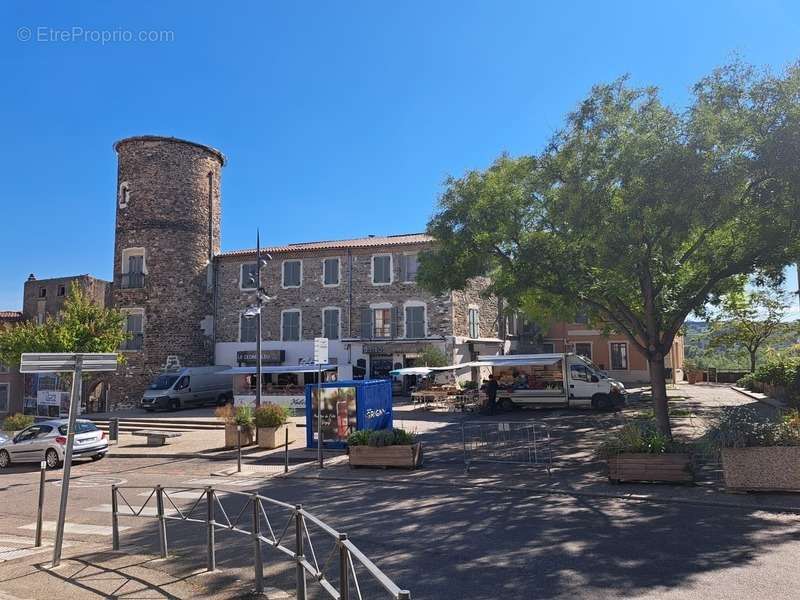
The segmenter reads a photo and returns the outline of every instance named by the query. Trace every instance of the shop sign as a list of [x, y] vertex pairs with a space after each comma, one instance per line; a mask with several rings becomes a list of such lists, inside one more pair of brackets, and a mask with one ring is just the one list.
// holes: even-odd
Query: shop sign
[[[281, 365], [285, 360], [285, 350], [261, 350], [261, 359], [262, 365]], [[241, 366], [252, 366], [256, 364], [257, 360], [257, 354], [255, 350], [250, 350], [246, 351], [237, 351], [237, 363]]]
[[415, 343], [411, 344], [397, 343], [386, 343], [382, 344], [362, 344], [362, 353], [367, 355], [378, 354], [397, 354], [420, 353], [431, 347], [431, 344], [424, 344]]

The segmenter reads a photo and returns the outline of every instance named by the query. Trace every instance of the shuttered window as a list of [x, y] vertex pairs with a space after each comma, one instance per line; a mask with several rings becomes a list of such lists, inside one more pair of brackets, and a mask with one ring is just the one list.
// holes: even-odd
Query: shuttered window
[[5, 413], [9, 412], [9, 384], [0, 384], [0, 412]]
[[259, 316], [249, 318], [242, 314], [240, 316], [240, 342], [253, 342], [257, 341], [257, 327], [258, 325], [257, 320]]
[[416, 281], [418, 268], [418, 254], [409, 254], [407, 255], [401, 255], [400, 260], [400, 273], [401, 281], [407, 283]]
[[369, 308], [364, 308], [361, 310], [360, 329], [360, 337], [367, 340], [372, 339], [373, 335], [372, 316], [372, 310]]
[[425, 338], [425, 306], [409, 306], [405, 308], [405, 338]]
[[339, 339], [340, 335], [340, 309], [332, 308], [323, 310], [323, 337], [330, 339]]
[[334, 286], [339, 284], [339, 279], [340, 263], [339, 258], [328, 258], [323, 261], [323, 283], [327, 286]]
[[476, 339], [480, 337], [479, 320], [479, 312], [477, 308], [468, 308], [468, 336], [471, 338]]
[[241, 265], [240, 282], [240, 289], [255, 289], [257, 286], [257, 267], [256, 263], [247, 263]]
[[392, 263], [391, 255], [377, 255], [372, 257], [373, 275], [373, 284], [387, 284], [391, 283], [391, 261]]
[[300, 319], [301, 315], [300, 311], [287, 311], [282, 313], [282, 341], [300, 341]]
[[283, 262], [283, 281], [282, 283], [283, 287], [301, 287], [302, 269], [302, 262], [299, 260], [288, 260]]

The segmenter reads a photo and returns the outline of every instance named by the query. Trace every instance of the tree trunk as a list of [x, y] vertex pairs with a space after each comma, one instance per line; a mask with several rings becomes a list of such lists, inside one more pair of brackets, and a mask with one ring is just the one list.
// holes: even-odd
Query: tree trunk
[[648, 358], [652, 395], [654, 403], [654, 410], [658, 431], [672, 439], [670, 423], [666, 384], [665, 364], [663, 355], [658, 354], [658, 358], [654, 357]]
[[755, 371], [756, 367], [756, 351], [751, 351], [749, 352], [750, 356], [750, 371], [751, 373]]

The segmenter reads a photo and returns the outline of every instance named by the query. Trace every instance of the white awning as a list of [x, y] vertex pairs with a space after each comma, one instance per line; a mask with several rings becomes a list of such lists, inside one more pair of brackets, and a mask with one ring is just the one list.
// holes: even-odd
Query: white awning
[[390, 375], [395, 376], [410, 376], [414, 375], [419, 376], [426, 376], [430, 374], [433, 369], [426, 367], [409, 367], [397, 369], [390, 371]]
[[[261, 370], [262, 374], [309, 373], [315, 373], [319, 371], [332, 371], [337, 370], [338, 365], [325, 364], [320, 366], [311, 364], [312, 365], [291, 365], [269, 366], [262, 366]], [[233, 367], [227, 370], [214, 373], [217, 375], [241, 375], [256, 374], [256, 366], [248, 367]]]
[[507, 355], [479, 357], [478, 364], [482, 366], [551, 366], [559, 363], [564, 358], [564, 354], [541, 354], [539, 355]]

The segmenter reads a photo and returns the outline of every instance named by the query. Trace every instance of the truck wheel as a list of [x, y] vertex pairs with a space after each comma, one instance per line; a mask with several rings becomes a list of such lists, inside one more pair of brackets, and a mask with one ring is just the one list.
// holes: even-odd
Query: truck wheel
[[175, 411], [179, 410], [181, 408], [179, 399], [172, 399], [170, 402], [170, 410]]
[[514, 410], [515, 406], [513, 401], [509, 398], [505, 398], [501, 400], [500, 405], [501, 410], [505, 412], [510, 412]]
[[608, 395], [604, 394], [596, 394], [593, 398], [593, 407], [599, 410], [607, 411], [613, 409], [613, 403], [611, 399]]
[[227, 398], [225, 394], [222, 394], [217, 397], [216, 404], [218, 406], [222, 406], [226, 404], [227, 402]]

